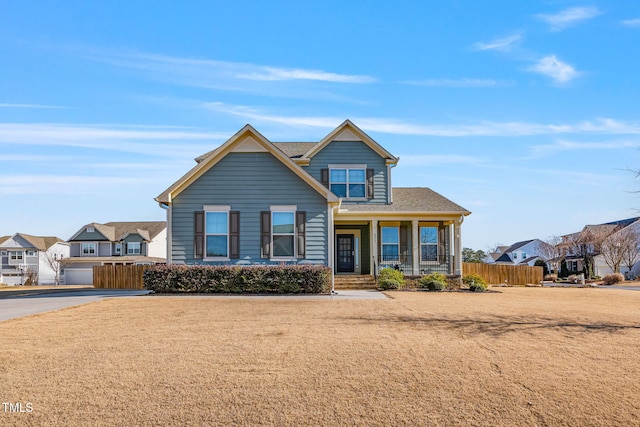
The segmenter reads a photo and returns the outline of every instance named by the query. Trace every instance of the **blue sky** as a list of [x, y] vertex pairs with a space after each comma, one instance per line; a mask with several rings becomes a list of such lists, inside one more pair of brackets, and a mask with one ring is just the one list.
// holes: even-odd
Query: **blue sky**
[[640, 169], [640, 112], [637, 105], [640, 92], [640, 2], [500, 1], [465, 0], [444, 2], [410, 1], [236, 1], [167, 1], [97, 2], [55, 1], [2, 2], [0, 13], [0, 236], [18, 232], [67, 238], [89, 222], [164, 220], [166, 215], [153, 199], [193, 165], [193, 158], [218, 146], [249, 122], [271, 141], [318, 141], [347, 117], [401, 160], [393, 175], [393, 186], [428, 186], [473, 212], [463, 225], [463, 245], [476, 249], [578, 231], [584, 225], [638, 216], [640, 183], [629, 169]]

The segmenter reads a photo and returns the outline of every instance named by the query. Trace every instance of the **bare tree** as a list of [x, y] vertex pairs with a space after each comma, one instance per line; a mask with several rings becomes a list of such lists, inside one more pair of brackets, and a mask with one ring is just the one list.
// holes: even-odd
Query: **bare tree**
[[60, 276], [63, 269], [67, 260], [62, 252], [47, 251], [45, 254], [44, 260], [47, 266], [53, 270], [55, 276], [54, 281], [54, 285], [56, 286], [60, 285]]
[[611, 235], [616, 226], [585, 226], [581, 232], [571, 234], [563, 237], [561, 245], [567, 256], [572, 255], [578, 258], [582, 261], [583, 269], [586, 278], [593, 276], [594, 256], [600, 253], [602, 244], [605, 239]]
[[540, 255], [543, 257], [550, 267], [553, 272], [558, 273], [560, 268], [560, 266], [566, 255], [566, 251], [564, 249], [562, 245], [562, 239], [558, 236], [550, 236], [547, 240], [542, 242], [539, 246]]
[[608, 267], [615, 273], [620, 273], [620, 266], [624, 260], [625, 249], [626, 241], [625, 243], [626, 236], [623, 229], [621, 232], [615, 233], [603, 240], [600, 246], [600, 251], [599, 251]]
[[624, 242], [623, 247], [622, 265], [628, 268], [630, 274], [636, 262], [640, 261], [640, 232], [632, 225], [621, 231], [625, 234], [623, 241]]

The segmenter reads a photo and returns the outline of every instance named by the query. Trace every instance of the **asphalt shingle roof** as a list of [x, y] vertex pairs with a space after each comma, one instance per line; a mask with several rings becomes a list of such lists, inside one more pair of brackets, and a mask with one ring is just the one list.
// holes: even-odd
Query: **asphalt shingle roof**
[[418, 212], [441, 213], [450, 213], [469, 214], [469, 211], [429, 188], [393, 188], [393, 202], [391, 205], [379, 204], [351, 204], [343, 203], [340, 209], [352, 212]]

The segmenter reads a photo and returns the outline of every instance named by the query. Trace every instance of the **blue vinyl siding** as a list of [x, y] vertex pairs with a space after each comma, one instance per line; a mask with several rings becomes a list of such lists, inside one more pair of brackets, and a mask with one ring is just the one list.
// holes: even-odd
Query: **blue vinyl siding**
[[[333, 141], [326, 146], [311, 159], [309, 166], [304, 167], [306, 171], [319, 181], [321, 181], [321, 169], [326, 168], [331, 164], [338, 164], [342, 165], [353, 164], [366, 164], [368, 168], [374, 169], [374, 197], [370, 200], [354, 202], [357, 203], [381, 203], [386, 204], [388, 199], [387, 196], [387, 168], [384, 159], [363, 142], [359, 141]], [[350, 203], [346, 198], [342, 203]]]
[[327, 203], [325, 198], [269, 153], [230, 153], [182, 192], [174, 198], [171, 206], [172, 238], [171, 259], [173, 263], [199, 263], [203, 261], [194, 258], [194, 212], [203, 210], [203, 205], [215, 205], [230, 206], [231, 210], [240, 212], [240, 261], [248, 257], [253, 262], [268, 262], [268, 259], [260, 259], [260, 211], [268, 211], [272, 205], [297, 205], [297, 210], [306, 212], [306, 260], [310, 260], [327, 263], [328, 224]]

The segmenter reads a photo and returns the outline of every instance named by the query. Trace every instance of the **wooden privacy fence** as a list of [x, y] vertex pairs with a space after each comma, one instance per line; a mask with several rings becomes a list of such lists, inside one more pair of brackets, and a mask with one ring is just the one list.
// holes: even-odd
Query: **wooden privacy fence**
[[501, 284], [521, 286], [532, 284], [539, 284], [543, 279], [543, 267], [537, 266], [517, 265], [519, 266], [495, 264], [475, 263], [463, 263], [463, 274], [477, 274], [486, 280], [488, 284]]
[[93, 266], [93, 284], [94, 288], [109, 289], [133, 289], [140, 290], [144, 289], [143, 278], [144, 271], [153, 266], [147, 265], [106, 265], [102, 266]]

